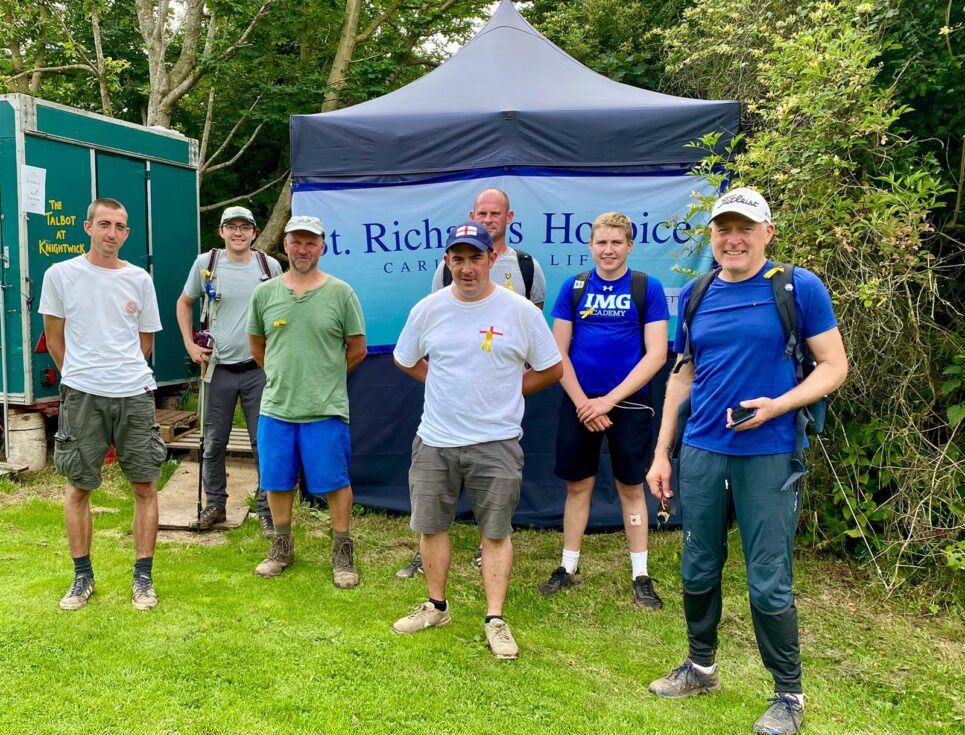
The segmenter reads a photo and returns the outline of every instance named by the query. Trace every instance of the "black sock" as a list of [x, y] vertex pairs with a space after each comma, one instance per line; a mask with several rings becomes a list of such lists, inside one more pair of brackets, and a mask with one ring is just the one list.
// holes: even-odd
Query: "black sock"
[[434, 599], [430, 597], [429, 600], [437, 610], [441, 612], [445, 612], [448, 606], [446, 600], [439, 601]]
[[153, 557], [146, 557], [137, 559], [134, 566], [134, 577], [144, 577], [151, 578], [152, 576]]
[[93, 580], [94, 576], [90, 554], [84, 556], [73, 558], [75, 576], [85, 576]]
[[487, 615], [485, 618], [485, 623], [487, 624], [496, 619], [503, 620], [503, 616], [501, 615]]

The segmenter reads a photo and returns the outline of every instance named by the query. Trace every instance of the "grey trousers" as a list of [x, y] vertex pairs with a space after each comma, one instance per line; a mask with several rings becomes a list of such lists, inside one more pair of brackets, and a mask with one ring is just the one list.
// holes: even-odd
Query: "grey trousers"
[[[257, 426], [261, 399], [266, 380], [264, 371], [259, 369], [236, 373], [216, 367], [211, 380], [205, 387], [203, 482], [206, 498], [206, 505], [225, 508], [227, 500], [227, 481], [225, 467], [226, 450], [231, 431], [235, 407], [239, 397], [246, 422], [247, 429], [257, 469], [258, 465]], [[271, 517], [266, 496], [259, 486], [256, 490], [258, 516]]]

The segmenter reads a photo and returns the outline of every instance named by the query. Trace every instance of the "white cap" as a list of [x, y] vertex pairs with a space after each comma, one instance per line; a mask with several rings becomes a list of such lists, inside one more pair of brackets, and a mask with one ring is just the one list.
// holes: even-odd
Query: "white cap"
[[224, 210], [221, 217], [220, 225], [223, 225], [227, 222], [233, 219], [242, 219], [251, 223], [252, 225], [256, 226], [256, 222], [252, 213], [249, 209], [239, 206], [231, 206]]
[[319, 218], [311, 216], [300, 215], [291, 217], [285, 227], [284, 232], [287, 233], [295, 231], [307, 231], [317, 235], [324, 236], [325, 232], [323, 223]]
[[730, 190], [717, 199], [713, 206], [711, 217], [711, 222], [720, 215], [726, 213], [736, 213], [758, 223], [771, 223], [771, 213], [769, 205], [761, 194], [750, 188], [743, 187]]

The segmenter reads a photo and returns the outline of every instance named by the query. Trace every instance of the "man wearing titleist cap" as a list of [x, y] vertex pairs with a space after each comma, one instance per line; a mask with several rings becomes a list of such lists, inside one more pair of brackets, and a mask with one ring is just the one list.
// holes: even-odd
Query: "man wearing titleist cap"
[[[511, 209], [508, 194], [497, 188], [486, 188], [477, 195], [469, 216], [472, 221], [485, 227], [491, 238], [496, 259], [491, 270], [493, 283], [525, 296], [540, 309], [544, 306], [546, 287], [544, 273], [538, 261], [529, 253], [510, 247], [506, 241], [507, 229], [514, 219], [514, 213]], [[453, 275], [443, 259], [439, 264], [433, 277], [431, 291], [435, 292], [451, 284]], [[396, 573], [397, 577], [408, 578], [421, 571], [421, 555], [417, 553], [412, 561]], [[481, 546], [477, 546], [472, 564], [477, 568], [481, 568]]]
[[[681, 356], [668, 385], [654, 460], [647, 478], [652, 493], [663, 501], [672, 497], [670, 450], [677, 432], [678, 408], [689, 398], [692, 410], [683, 432], [678, 474], [684, 536], [682, 575], [690, 655], [679, 668], [650, 684], [650, 692], [670, 699], [713, 692], [721, 687], [715, 660], [722, 606], [721, 571], [726, 555], [728, 504], [733, 502], [744, 552], [753, 624], [762, 661], [774, 679], [775, 693], [770, 706], [754, 725], [754, 732], [784, 734], [798, 732], [804, 715], [797, 612], [792, 587], [792, 550], [799, 509], [800, 452], [804, 441], [801, 411], [839, 387], [847, 376], [847, 359], [828, 292], [819, 279], [807, 270], [771, 263], [765, 251], [775, 232], [768, 203], [757, 191], [740, 187], [718, 198], [711, 213], [710, 242], [719, 270], [683, 287], [674, 350]], [[793, 338], [786, 333], [775, 286], [784, 279], [794, 307], [798, 333], [813, 357], [814, 370], [800, 380]], [[692, 298], [697, 310], [687, 311]]]
[[448, 530], [454, 518], [459, 494], [463, 486], [483, 537], [482, 573], [487, 609], [484, 629], [490, 650], [499, 659], [516, 659], [519, 651], [502, 613], [512, 565], [511, 518], [519, 499], [523, 458], [519, 443], [525, 396], [558, 381], [562, 374], [561, 356], [539, 309], [519, 295], [492, 283], [489, 272], [496, 258], [488, 231], [479, 224], [470, 220], [450, 229], [444, 260], [454, 276], [452, 286], [427, 296], [414, 306], [397, 341], [393, 359], [402, 370], [426, 385], [424, 412], [413, 444], [409, 483], [412, 510], [410, 527], [418, 533], [429, 598], [392, 626], [395, 633], [410, 634], [452, 622], [446, 592], [451, 551]]
[[[205, 506], [196, 524], [197, 530], [206, 531], [226, 519], [227, 487], [225, 460], [236, 404], [240, 401], [257, 469], [258, 463], [257, 434], [258, 412], [265, 381], [265, 373], [251, 356], [246, 329], [249, 303], [255, 287], [264, 280], [280, 275], [282, 270], [278, 260], [251, 249], [258, 230], [251, 210], [234, 205], [223, 211], [218, 232], [224, 243], [224, 248], [200, 254], [192, 265], [176, 307], [176, 315], [186, 351], [193, 362], [203, 366], [202, 380], [206, 381], [204, 407], [204, 449], [202, 477], [206, 499]], [[265, 495], [256, 487], [258, 515], [263, 537], [271, 536], [272, 518]], [[201, 333], [194, 333], [192, 321], [192, 306], [199, 297], [204, 301]]]
[[247, 328], [252, 355], [266, 371], [267, 383], [262, 397], [258, 433], [262, 488], [267, 493], [274, 523], [274, 538], [267, 558], [254, 570], [260, 577], [276, 577], [294, 561], [294, 544], [291, 527], [294, 490], [303, 466], [308, 493], [327, 496], [333, 537], [332, 556], [333, 583], [340, 589], [359, 585], [350, 530], [353, 496], [349, 478], [350, 448], [347, 376], [366, 356], [364, 320], [358, 299], [349, 284], [319, 270], [318, 263], [326, 248], [322, 220], [311, 216], [292, 216], [285, 228], [284, 246], [291, 267], [283, 276], [258, 285], [252, 297]]

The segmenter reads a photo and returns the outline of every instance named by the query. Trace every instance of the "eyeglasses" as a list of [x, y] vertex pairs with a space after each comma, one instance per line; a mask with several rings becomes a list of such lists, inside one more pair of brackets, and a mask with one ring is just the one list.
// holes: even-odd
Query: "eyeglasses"
[[254, 226], [249, 224], [226, 224], [221, 227], [230, 232], [235, 232], [250, 233], [254, 231]]

